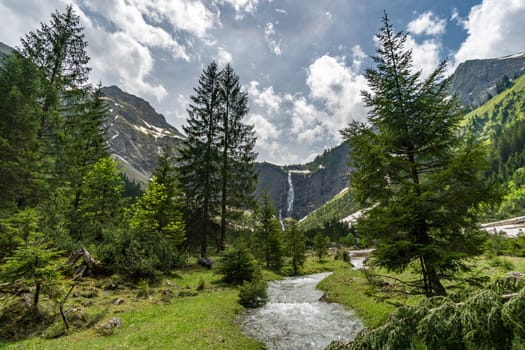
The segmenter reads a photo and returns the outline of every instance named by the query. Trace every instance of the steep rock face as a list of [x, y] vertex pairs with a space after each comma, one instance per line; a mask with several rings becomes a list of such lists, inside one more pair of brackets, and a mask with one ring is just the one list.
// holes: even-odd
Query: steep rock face
[[140, 98], [124, 92], [115, 86], [103, 87], [103, 93], [110, 111], [108, 122], [107, 138], [114, 156], [124, 164], [125, 170], [129, 177], [139, 182], [146, 183], [157, 165], [158, 156], [166, 145], [175, 153], [180, 141], [184, 136], [174, 127], [167, 123], [164, 116], [156, 112], [149, 103]]
[[525, 52], [519, 54], [492, 59], [469, 60], [459, 65], [451, 78], [451, 91], [457, 93], [460, 100], [466, 108], [476, 108], [484, 103], [507, 87], [508, 80], [512, 80], [524, 73], [525, 73]]
[[[256, 191], [256, 195], [260, 195], [265, 187], [269, 188], [271, 200], [282, 217], [292, 217], [299, 220], [332, 198], [348, 186], [348, 147], [344, 143], [339, 146], [325, 152], [310, 163], [300, 165], [280, 166], [267, 163], [259, 163], [256, 167], [259, 177]], [[291, 207], [291, 211], [287, 210]]]

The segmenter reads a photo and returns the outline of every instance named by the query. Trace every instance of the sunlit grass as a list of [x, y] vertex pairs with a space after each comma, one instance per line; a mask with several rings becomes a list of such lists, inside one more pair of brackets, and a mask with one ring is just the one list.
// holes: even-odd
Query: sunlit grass
[[[95, 304], [84, 309], [96, 309], [105, 308], [106, 314], [104, 318], [105, 322], [115, 316], [122, 320], [122, 326], [115, 329], [114, 335], [102, 336], [94, 329], [74, 331], [67, 335], [56, 339], [46, 339], [36, 337], [23, 341], [3, 345], [7, 349], [217, 349], [264, 349], [263, 345], [243, 335], [237, 320], [238, 316], [245, 309], [237, 303], [238, 293], [236, 288], [224, 286], [220, 282], [220, 276], [208, 270], [195, 269], [188, 271], [180, 272], [165, 280], [160, 285], [149, 288], [149, 298], [136, 298], [136, 291], [128, 288], [114, 291], [100, 290], [97, 297], [92, 299]], [[81, 307], [87, 298], [72, 298], [70, 307]], [[113, 304], [115, 299], [123, 299], [124, 303], [117, 305]]]

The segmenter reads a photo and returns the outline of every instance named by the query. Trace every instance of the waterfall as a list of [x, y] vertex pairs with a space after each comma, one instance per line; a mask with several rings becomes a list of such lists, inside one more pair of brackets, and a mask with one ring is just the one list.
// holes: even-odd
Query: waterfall
[[287, 214], [290, 218], [293, 210], [294, 196], [294, 191], [292, 177], [292, 172], [290, 171], [288, 171], [288, 183], [289, 187], [288, 194], [287, 203], [288, 205], [287, 210]]

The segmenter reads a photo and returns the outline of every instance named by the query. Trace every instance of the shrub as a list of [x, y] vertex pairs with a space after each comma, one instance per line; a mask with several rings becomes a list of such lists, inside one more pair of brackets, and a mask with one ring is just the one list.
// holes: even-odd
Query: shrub
[[227, 283], [240, 285], [245, 281], [251, 282], [257, 265], [253, 255], [249, 253], [247, 249], [243, 248], [230, 248], [223, 253], [219, 261], [219, 273], [224, 274], [223, 281]]
[[258, 270], [254, 275], [253, 281], [249, 282], [245, 280], [240, 288], [238, 303], [247, 308], [256, 308], [262, 306], [266, 303], [268, 298], [267, 289], [267, 282], [263, 280], [261, 273]]
[[349, 253], [347, 249], [343, 248], [341, 248], [337, 250], [335, 257], [336, 260], [340, 260], [349, 263], [351, 262], [351, 258]]

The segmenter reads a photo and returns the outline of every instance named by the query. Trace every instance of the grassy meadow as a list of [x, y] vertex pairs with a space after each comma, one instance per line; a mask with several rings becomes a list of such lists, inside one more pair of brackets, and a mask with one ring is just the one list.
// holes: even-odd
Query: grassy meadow
[[[220, 275], [200, 267], [195, 267], [179, 271], [155, 285], [150, 286], [145, 283], [134, 285], [119, 284], [117, 278], [96, 279], [84, 279], [75, 289], [66, 306], [70, 310], [69, 317], [72, 324], [79, 318], [97, 325], [87, 329], [72, 329], [65, 335], [51, 338], [63, 332], [63, 323], [59, 320], [41, 334], [35, 334], [30, 338], [22, 341], [0, 344], [1, 349], [265, 349], [264, 345], [243, 335], [239, 319], [244, 309], [237, 303], [238, 289], [222, 283]], [[355, 310], [367, 327], [374, 327], [382, 324], [397, 305], [417, 303], [423, 296], [399, 295], [387, 298], [381, 289], [370, 285], [363, 271], [352, 269], [350, 265], [331, 256], [325, 258], [321, 261], [309, 254], [302, 272], [306, 274], [333, 271], [331, 275], [320, 283], [319, 288], [324, 291], [329, 302], [337, 302]], [[510, 270], [525, 273], [525, 258], [505, 257], [483, 257], [471, 261], [473, 271], [469, 276], [487, 276], [494, 278], [505, 276]], [[115, 328], [112, 334], [107, 334], [101, 326], [114, 317], [122, 319], [122, 326]], [[395, 275], [379, 269], [373, 271], [379, 275], [411, 279], [410, 273]], [[265, 279], [272, 280], [283, 278], [281, 274], [266, 269], [263, 273]]]

